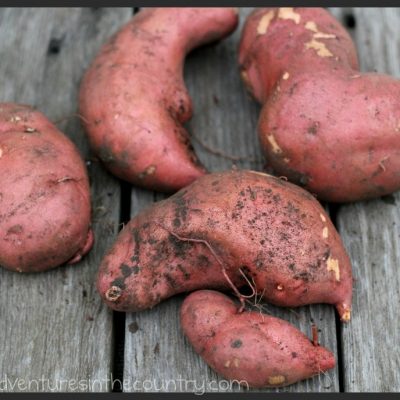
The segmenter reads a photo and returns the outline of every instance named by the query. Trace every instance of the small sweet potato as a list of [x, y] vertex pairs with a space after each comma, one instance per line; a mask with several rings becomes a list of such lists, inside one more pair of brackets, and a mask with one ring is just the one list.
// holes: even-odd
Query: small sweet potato
[[269, 165], [279, 174], [317, 194], [319, 199], [335, 202], [355, 201], [384, 195], [400, 189], [400, 147], [398, 138], [400, 130], [400, 81], [386, 75], [375, 73], [360, 73], [356, 50], [350, 36], [337, 20], [323, 8], [264, 8], [257, 10], [248, 17], [242, 33], [239, 57], [242, 78], [251, 93], [263, 106], [260, 114], [258, 130], [261, 143]]
[[225, 37], [237, 27], [238, 18], [236, 10], [231, 8], [152, 8], [142, 10], [104, 45], [83, 78], [80, 94], [80, 111], [93, 149], [109, 170], [117, 176], [137, 185], [156, 190], [170, 192], [180, 189], [206, 173], [190, 146], [188, 134], [183, 125], [192, 116], [192, 104], [183, 80], [183, 66], [186, 54], [196, 47]]
[[239, 381], [242, 385], [256, 388], [285, 386], [301, 380], [309, 378], [334, 367], [335, 363], [334, 355], [328, 350], [310, 341], [304, 334], [291, 324], [281, 319], [260, 313], [247, 311], [239, 312], [236, 304], [228, 297], [216, 291], [202, 290], [190, 294], [184, 301], [180, 311], [181, 325], [184, 333], [196, 351], [206, 362], [213, 369], [227, 379]]
[[90, 225], [90, 191], [86, 168], [74, 144], [53, 125], [44, 115], [30, 107], [11, 103], [0, 103], [0, 266], [20, 272], [33, 272], [46, 270], [67, 263], [76, 263], [91, 249], [93, 241], [93, 235]]
[[117, 310], [137, 311], [152, 307], [161, 301], [177, 293], [198, 289], [235, 288], [250, 284], [256, 292], [272, 303], [292, 307], [314, 303], [326, 303], [335, 304], [343, 321], [350, 318], [352, 291], [352, 277], [350, 261], [337, 232], [324, 210], [315, 198], [303, 189], [275, 177], [252, 171], [228, 171], [205, 175], [167, 199], [159, 202], [138, 214], [126, 225], [101, 263], [97, 283], [98, 290], [109, 306]]

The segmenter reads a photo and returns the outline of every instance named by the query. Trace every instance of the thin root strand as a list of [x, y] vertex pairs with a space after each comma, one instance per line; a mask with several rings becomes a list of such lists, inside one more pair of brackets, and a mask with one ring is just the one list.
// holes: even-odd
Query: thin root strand
[[[200, 243], [206, 246], [209, 250], [213, 256], [221, 266], [223, 275], [239, 300], [241, 305], [238, 311], [240, 313], [244, 311], [245, 305], [245, 299], [252, 297], [241, 294], [235, 285], [232, 281], [227, 273], [225, 266], [221, 259], [218, 256], [207, 240], [201, 239], [189, 238], [181, 236], [162, 225], [156, 222], [154, 223], [159, 226], [177, 239], [181, 241], [191, 242], [196, 243]], [[246, 276], [247, 283], [249, 281]], [[242, 271], [240, 272], [244, 275]]]
[[312, 342], [314, 346], [319, 346], [318, 337], [318, 330], [316, 325], [314, 324], [312, 324]]

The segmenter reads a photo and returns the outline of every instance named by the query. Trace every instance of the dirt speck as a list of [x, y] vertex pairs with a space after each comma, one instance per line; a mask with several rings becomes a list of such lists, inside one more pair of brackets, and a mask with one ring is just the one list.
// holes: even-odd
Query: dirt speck
[[135, 321], [131, 323], [130, 323], [128, 327], [129, 331], [130, 332], [134, 334], [135, 333], [139, 330], [139, 327], [136, 321]]
[[231, 347], [234, 348], [240, 348], [242, 345], [242, 341], [239, 339], [234, 340], [231, 344]]

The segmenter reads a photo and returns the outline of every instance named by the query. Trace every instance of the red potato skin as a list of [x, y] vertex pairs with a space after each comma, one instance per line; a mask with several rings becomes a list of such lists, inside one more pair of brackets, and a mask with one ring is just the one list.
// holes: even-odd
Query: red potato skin
[[336, 305], [342, 320], [349, 320], [352, 294], [352, 275], [350, 261], [339, 236], [324, 210], [315, 198], [303, 189], [277, 178], [265, 174], [244, 170], [207, 174], [169, 198], [159, 202], [141, 212], [126, 225], [101, 263], [97, 280], [97, 288], [106, 303], [115, 310], [128, 311], [140, 311], [151, 307], [175, 294], [200, 289], [227, 289], [231, 287], [223, 273], [222, 265], [237, 288], [246, 285], [241, 269], [249, 279], [253, 279], [256, 291], [268, 301], [277, 305], [293, 307], [313, 303], [328, 303]]
[[238, 21], [237, 10], [230, 8], [152, 8], [141, 11], [105, 44], [84, 76], [80, 92], [80, 112], [93, 149], [109, 170], [118, 177], [139, 186], [158, 191], [173, 192], [185, 186], [207, 172], [197, 159], [190, 144], [188, 133], [182, 125], [192, 117], [192, 103], [183, 80], [183, 68], [185, 57], [193, 48], [224, 38], [236, 28]]
[[334, 368], [335, 364], [335, 357], [329, 350], [314, 344], [298, 329], [284, 320], [257, 312], [244, 311], [238, 313], [238, 308], [230, 298], [218, 292], [209, 290], [200, 290], [191, 294], [184, 300], [180, 312], [180, 317], [182, 330], [196, 351], [206, 362], [213, 369], [227, 379], [237, 381], [244, 386], [257, 388], [286, 386]]
[[372, 198], [388, 194], [400, 188], [400, 148], [397, 144], [400, 136], [400, 82], [388, 76], [375, 73], [360, 74], [355, 47], [350, 36], [335, 18], [323, 9], [307, 8], [284, 9], [267, 8], [257, 10], [248, 17], [243, 30], [240, 44], [239, 57], [242, 78], [250, 92], [263, 106], [260, 114], [258, 130], [261, 144], [269, 164], [275, 172], [304, 187], [317, 195], [319, 199], [334, 202], [348, 202]]
[[74, 144], [64, 135], [41, 113], [28, 106], [10, 103], [0, 103], [0, 265], [8, 269], [20, 272], [38, 272], [50, 269], [65, 263], [73, 264], [77, 262], [91, 249], [93, 242], [93, 235], [90, 225], [90, 191], [86, 168]]

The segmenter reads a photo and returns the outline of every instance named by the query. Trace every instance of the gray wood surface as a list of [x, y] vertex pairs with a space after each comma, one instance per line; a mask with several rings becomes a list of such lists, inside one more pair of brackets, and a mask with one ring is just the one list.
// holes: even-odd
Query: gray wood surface
[[[91, 161], [89, 168], [92, 186], [95, 245], [90, 255], [78, 264], [39, 274], [19, 274], [0, 269], [0, 380], [4, 391], [108, 391], [107, 380], [111, 371], [112, 349], [112, 313], [103, 306], [93, 284], [98, 264], [106, 248], [110, 245], [118, 230], [120, 201], [120, 183], [105, 172], [99, 163]], [[77, 96], [78, 84], [83, 72], [103, 41], [122, 23], [130, 17], [132, 9], [0, 9], [0, 77], [1, 101], [13, 101], [35, 105], [53, 121], [59, 121], [58, 125], [78, 146], [83, 156], [89, 158], [88, 146], [78, 119], [72, 116], [77, 110]]]
[[[399, 313], [400, 297], [399, 248], [400, 226], [400, 192], [382, 199], [342, 206], [338, 216], [338, 223], [341, 234], [351, 256], [355, 278], [354, 291], [353, 314], [352, 321], [342, 329], [344, 391], [400, 391], [400, 324]], [[400, 9], [355, 9], [356, 24], [354, 36], [359, 52], [362, 70], [388, 73], [400, 79]]]
[[[113, 368], [115, 330], [121, 328], [113, 325], [113, 313], [103, 305], [94, 286], [98, 263], [118, 232], [120, 216], [121, 186], [90, 154], [85, 136], [77, 118], [72, 116], [77, 110], [77, 91], [82, 74], [102, 43], [132, 15], [132, 9], [0, 9], [0, 101], [15, 101], [35, 105], [58, 125], [77, 145], [87, 161], [91, 179], [94, 228], [96, 239], [94, 249], [81, 263], [40, 274], [19, 274], [0, 269], [0, 390], [4, 389], [4, 379], [8, 379], [6, 391], [110, 391], [108, 379]], [[398, 269], [400, 226], [400, 192], [382, 199], [340, 206], [337, 216], [338, 228], [352, 260], [355, 278], [352, 322], [346, 325], [337, 324], [333, 306], [317, 305], [290, 310], [265, 305], [265, 311], [289, 321], [311, 336], [311, 324], [315, 322], [320, 330], [320, 342], [336, 354], [339, 366], [327, 374], [284, 388], [280, 391], [400, 391], [400, 325], [398, 314], [400, 299], [400, 277]], [[240, 27], [234, 35], [223, 42], [196, 50], [187, 58], [185, 76], [194, 105], [194, 117], [187, 126], [193, 137], [193, 144], [199, 157], [211, 171], [238, 168], [262, 169], [263, 163], [256, 132], [259, 107], [246, 93], [240, 80], [237, 64], [237, 49]], [[166, 301], [149, 311], [126, 315], [124, 362], [125, 391], [239, 391], [237, 386], [229, 387], [194, 352], [180, 330], [178, 313], [184, 294]], [[388, 73], [400, 78], [400, 9], [340, 9], [330, 9], [342, 21], [354, 13], [356, 26], [350, 30], [359, 51], [362, 69]], [[131, 198], [131, 216], [165, 196], [132, 187]], [[251, 9], [241, 9], [241, 24]], [[224, 153], [231, 156], [227, 158], [215, 153]]]
[[[188, 57], [185, 67], [185, 79], [194, 103], [194, 116], [188, 125], [189, 130], [198, 140], [192, 140], [197, 153], [208, 169], [214, 171], [229, 169], [235, 166], [242, 168], [263, 169], [263, 160], [259, 147], [256, 129], [259, 107], [246, 93], [239, 76], [237, 60], [237, 48], [240, 32], [240, 27], [234, 34], [223, 42], [196, 50]], [[126, 382], [125, 391], [145, 390], [152, 391], [190, 391], [205, 392], [240, 390], [237, 385], [229, 386], [221, 377], [216, 375], [192, 349], [180, 330], [178, 313], [184, 294], [168, 300], [149, 311], [126, 315], [125, 362], [124, 378]], [[266, 306], [266, 312], [285, 319], [291, 322], [305, 333], [311, 336], [311, 326], [314, 321], [320, 330], [320, 342], [337, 354], [336, 322], [333, 307], [316, 305], [292, 310]], [[336, 368], [328, 373], [279, 390], [284, 391], [339, 391], [338, 373]], [[133, 188], [132, 193], [132, 216], [136, 215], [141, 209], [163, 197]], [[245, 157], [235, 163], [231, 160], [214, 154], [203, 146], [226, 153], [234, 157]], [[241, 26], [244, 20], [250, 9], [241, 9]]]

